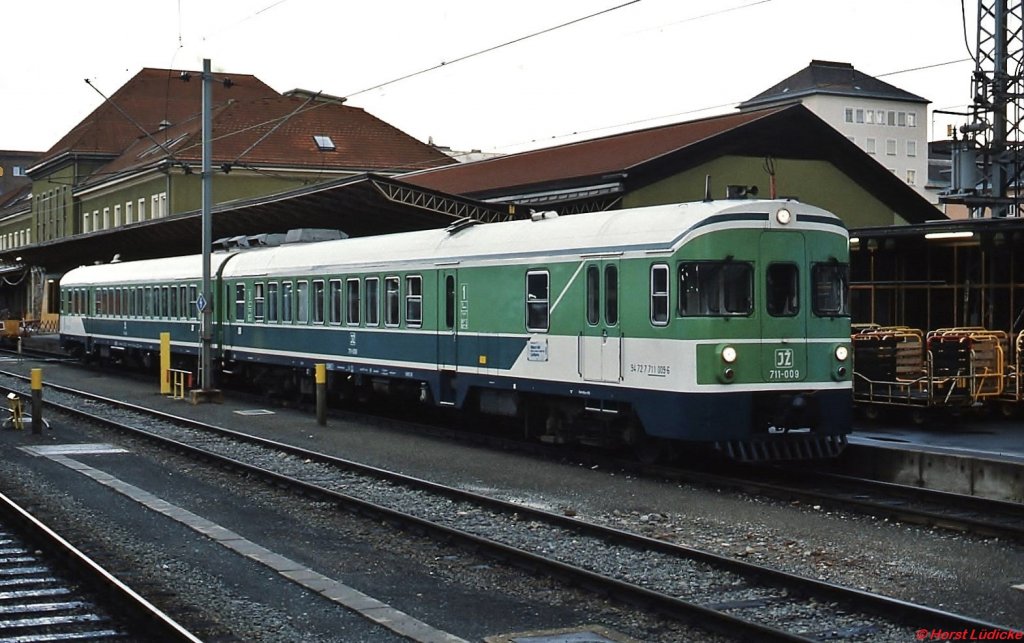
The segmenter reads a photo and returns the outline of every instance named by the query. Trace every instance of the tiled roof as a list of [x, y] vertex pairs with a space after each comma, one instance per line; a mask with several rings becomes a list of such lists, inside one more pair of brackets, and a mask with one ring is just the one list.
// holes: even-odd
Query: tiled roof
[[767, 105], [793, 101], [800, 98], [816, 94], [827, 94], [866, 98], [878, 98], [898, 101], [928, 103], [926, 99], [898, 88], [878, 79], [858, 71], [849, 63], [812, 60], [809, 66], [737, 106], [742, 110], [763, 107]]
[[549, 148], [500, 157], [402, 176], [402, 181], [452, 194], [480, 195], [499, 188], [507, 191], [516, 186], [533, 186], [624, 172], [668, 154], [774, 114], [777, 109], [757, 112], [739, 113], [635, 131]]
[[404, 182], [452, 194], [503, 201], [521, 201], [552, 191], [586, 190], [610, 183], [631, 191], [727, 155], [821, 160], [829, 163], [911, 223], [943, 216], [910, 187], [803, 105], [791, 104], [652, 128], [481, 161], [403, 175], [398, 177]]
[[[300, 97], [276, 96], [251, 100], [233, 100], [214, 109], [213, 118], [213, 164], [218, 165], [277, 167], [364, 171], [406, 171], [455, 163], [452, 159], [361, 109], [330, 101], [308, 101]], [[154, 139], [168, 148], [174, 160], [188, 163], [197, 169], [201, 161], [201, 122], [197, 116], [186, 121], [135, 141], [119, 157], [96, 172], [92, 182], [98, 182], [122, 173], [162, 162], [169, 156], [155, 144]], [[319, 149], [314, 136], [329, 136], [335, 149]]]
[[[71, 152], [82, 154], [117, 155], [141, 135], [140, 129], [119, 111], [118, 106], [145, 130], [152, 132], [158, 131], [161, 122], [177, 123], [198, 115], [201, 108], [201, 72], [190, 72], [191, 81], [183, 81], [179, 70], [144, 68], [65, 135], [44, 154], [40, 162], [45, 163]], [[214, 105], [221, 104], [230, 99], [239, 100], [279, 96], [277, 92], [254, 76], [242, 74], [217, 74], [218, 79], [231, 78], [232, 86], [228, 88], [219, 83], [214, 84], [212, 98]]]

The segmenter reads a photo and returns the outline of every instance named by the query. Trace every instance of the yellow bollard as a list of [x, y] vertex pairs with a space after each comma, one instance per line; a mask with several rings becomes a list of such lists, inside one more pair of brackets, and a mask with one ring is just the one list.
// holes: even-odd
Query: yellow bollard
[[170, 345], [170, 332], [160, 332], [160, 392], [163, 396], [171, 394], [171, 383], [169, 377], [170, 364], [171, 360]]

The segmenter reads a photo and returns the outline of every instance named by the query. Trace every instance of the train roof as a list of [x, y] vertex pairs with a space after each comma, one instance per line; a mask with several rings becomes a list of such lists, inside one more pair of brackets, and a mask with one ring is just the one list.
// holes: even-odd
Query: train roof
[[[281, 274], [323, 274], [339, 272], [339, 266], [354, 270], [371, 270], [378, 265], [394, 269], [435, 264], [472, 264], [584, 255], [610, 255], [628, 252], [670, 252], [692, 234], [697, 234], [714, 224], [732, 227], [766, 227], [769, 215], [786, 206], [797, 218], [834, 227], [837, 233], [846, 234], [839, 218], [817, 207], [786, 200], [736, 200], [672, 204], [557, 217], [541, 214], [529, 220], [485, 224], [457, 223], [444, 230], [431, 230], [253, 249], [213, 254], [213, 275], [223, 264], [223, 275], [228, 278]], [[140, 281], [171, 281], [197, 277], [202, 258], [193, 256], [85, 267], [69, 272], [61, 284], [73, 285], [80, 280], [95, 284], [122, 284]]]

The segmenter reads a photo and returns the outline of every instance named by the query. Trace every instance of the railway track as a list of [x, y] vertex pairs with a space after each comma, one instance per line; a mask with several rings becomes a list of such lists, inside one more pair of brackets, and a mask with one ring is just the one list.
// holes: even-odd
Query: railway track
[[79, 640], [100, 641], [153, 640], [197, 643], [199, 640], [101, 568], [5, 495], [0, 494], [0, 642], [61, 641]]
[[[50, 385], [46, 400], [62, 411], [155, 441], [168, 447], [273, 481], [373, 518], [464, 545], [484, 554], [659, 612], [664, 615], [731, 635], [766, 640], [908, 640], [923, 626], [951, 631], [968, 629], [991, 631], [1001, 629], [998, 625], [804, 577], [554, 513], [367, 466], [288, 445], [246, 435]], [[90, 397], [88, 412], [80, 410], [82, 395]]]

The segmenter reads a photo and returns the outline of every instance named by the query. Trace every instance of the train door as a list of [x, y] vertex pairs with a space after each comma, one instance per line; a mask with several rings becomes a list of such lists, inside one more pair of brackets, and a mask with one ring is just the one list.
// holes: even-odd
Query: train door
[[762, 376], [767, 381], [799, 381], [806, 378], [806, 348], [807, 314], [811, 303], [802, 297], [801, 284], [808, 280], [806, 257], [805, 239], [802, 233], [766, 231], [761, 233], [760, 246], [761, 268], [760, 274], [764, 295], [761, 299], [760, 310], [762, 345]]
[[618, 260], [588, 262], [584, 269], [585, 293], [585, 322], [580, 337], [580, 371], [585, 381], [618, 383], [621, 379], [622, 335], [619, 323], [619, 299]]
[[459, 287], [457, 269], [442, 269], [437, 272], [437, 290], [439, 301], [437, 307], [437, 360], [439, 376], [438, 402], [448, 406], [455, 403], [455, 379], [457, 375], [458, 355], [459, 324], [462, 317], [459, 313]]

